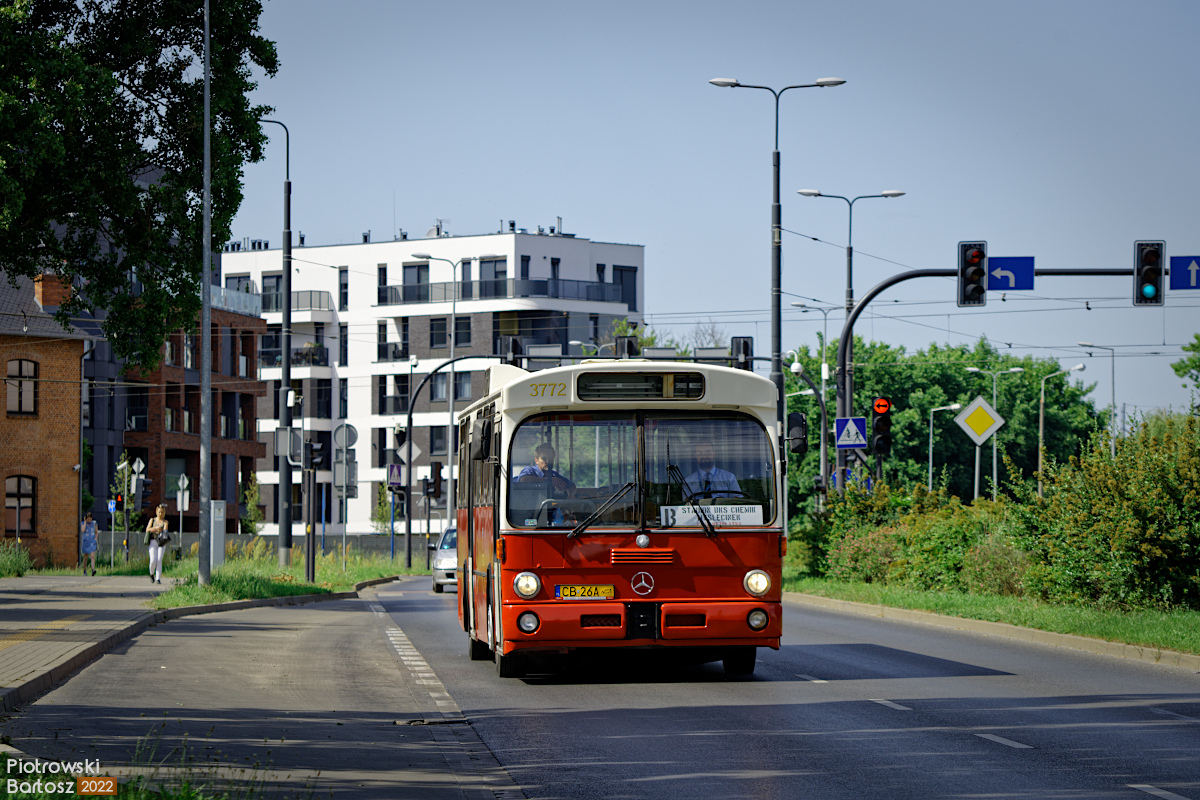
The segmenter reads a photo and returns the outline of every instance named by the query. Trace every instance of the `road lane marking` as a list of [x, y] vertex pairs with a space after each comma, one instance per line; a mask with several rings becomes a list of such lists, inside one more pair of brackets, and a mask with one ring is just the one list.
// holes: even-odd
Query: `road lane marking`
[[1176, 713], [1168, 710], [1155, 707], [1148, 707], [1148, 710], [1154, 713], [1170, 717], [1181, 720], [1193, 722], [1200, 722], [1200, 719]]
[[896, 710], [910, 711], [913, 710], [909, 707], [902, 705], [883, 699], [870, 699], [870, 701]]
[[822, 684], [829, 682], [826, 680], [819, 679], [810, 675], [804, 674], [799, 674], [796, 676], [811, 682]]
[[1178, 794], [1149, 785], [1127, 784], [1128, 787], [1168, 800], [1190, 800]]
[[983, 734], [977, 733], [973, 735], [1013, 748], [1020, 749], [1032, 749], [1031, 745], [1021, 743], [992, 734]]

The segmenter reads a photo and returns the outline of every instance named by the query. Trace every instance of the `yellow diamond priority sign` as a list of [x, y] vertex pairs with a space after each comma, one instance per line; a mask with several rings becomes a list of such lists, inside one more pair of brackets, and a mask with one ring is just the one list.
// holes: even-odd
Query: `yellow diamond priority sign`
[[970, 404], [965, 407], [955, 419], [956, 423], [962, 428], [977, 446], [981, 446], [998, 430], [1005, 424], [1005, 420], [998, 414], [982, 396], [977, 396]]

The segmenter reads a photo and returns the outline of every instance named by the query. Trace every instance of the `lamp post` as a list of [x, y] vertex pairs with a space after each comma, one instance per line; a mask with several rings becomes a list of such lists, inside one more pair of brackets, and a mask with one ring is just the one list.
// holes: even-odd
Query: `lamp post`
[[[284, 216], [282, 252], [282, 310], [281, 333], [282, 337], [281, 380], [281, 391], [288, 392], [291, 387], [291, 322], [292, 310], [291, 295], [292, 267], [290, 216], [290, 133], [286, 125], [276, 120], [260, 119], [260, 123], [279, 124], [285, 131], [285, 149]], [[279, 458], [278, 509], [278, 560], [281, 567], [287, 566], [290, 562], [292, 542], [292, 467], [288, 458]], [[283, 403], [280, 409], [279, 428], [290, 429], [292, 424], [292, 410], [289, 403]]]
[[1082, 341], [1078, 344], [1083, 347], [1101, 349], [1106, 349], [1110, 350], [1111, 362], [1112, 404], [1111, 421], [1112, 432], [1111, 445], [1111, 455], [1115, 460], [1116, 452], [1116, 440], [1117, 436], [1116, 421], [1115, 386], [1115, 348], [1095, 344]]
[[[828, 363], [826, 358], [828, 313], [838, 308], [834, 306], [828, 307], [812, 306], [799, 302], [792, 302], [792, 306], [802, 309], [802, 314], [812, 310], [818, 311], [823, 314], [824, 329], [821, 352], [821, 386], [822, 408], [826, 397], [826, 387], [829, 371]], [[827, 494], [828, 471], [827, 438], [827, 418], [823, 412], [820, 437], [821, 485], [821, 495]]]
[[781, 294], [781, 277], [782, 273], [781, 252], [780, 160], [779, 145], [779, 101], [782, 94], [789, 90], [799, 88], [823, 88], [845, 84], [844, 80], [837, 78], [823, 78], [811, 84], [786, 86], [778, 91], [769, 87], [743, 84], [735, 79], [716, 78], [709, 81], [713, 85], [721, 87], [762, 89], [771, 92], [775, 101], [774, 147], [773, 154], [772, 235], [772, 297], [771, 308], [772, 362], [770, 379], [776, 384], [777, 406], [777, 420], [782, 422], [785, 414], [784, 383], [782, 369]]
[[1043, 482], [1042, 478], [1044, 443], [1044, 422], [1045, 388], [1046, 381], [1050, 378], [1073, 371], [1084, 371], [1087, 367], [1081, 363], [1073, 367], [1055, 372], [1042, 378], [1041, 382], [1039, 412], [1039, 437], [1038, 460], [1038, 497], [1043, 497]]
[[929, 416], [929, 439], [928, 462], [928, 491], [932, 492], [933, 474], [933, 466], [932, 462], [933, 450], [933, 415], [935, 411], [954, 410], [958, 410], [962, 407], [960, 403], [955, 403], [931, 409]]
[[[451, 314], [448, 329], [450, 344], [450, 361], [448, 381], [448, 400], [449, 422], [447, 430], [448, 472], [447, 518], [456, 520], [455, 497], [455, 480], [454, 476], [455, 458], [454, 433], [456, 429], [454, 417], [455, 403], [455, 378], [454, 365], [457, 334], [456, 313], [456, 304], [460, 286], [457, 277], [457, 271], [462, 264], [471, 261], [470, 257], [457, 260], [436, 257], [426, 253], [414, 253], [412, 257], [428, 261], [440, 261], [451, 265]], [[484, 261], [498, 259], [503, 256], [487, 254], [477, 257]], [[427, 537], [430, 532], [427, 525]]]
[[[997, 402], [997, 379], [999, 374], [1015, 374], [1025, 372], [1024, 368], [1018, 367], [993, 372], [976, 367], [967, 367], [965, 371], [976, 373], [980, 373], [990, 375], [993, 381], [993, 394], [992, 405], [994, 409]], [[997, 499], [998, 460], [997, 455], [997, 443], [996, 439], [998, 434], [994, 433], [992, 437], [993, 445], [993, 473], [992, 477], [993, 483], [993, 502]]]
[[[889, 199], [904, 196], [906, 192], [898, 190], [888, 190], [875, 194], [849, 198], [842, 196], [825, 194], [818, 190], [806, 189], [797, 191], [799, 195], [810, 197], [823, 197], [844, 200], [848, 206], [848, 233], [846, 251], [847, 264], [846, 275], [846, 290], [845, 309], [848, 316], [854, 308], [853, 287], [853, 259], [852, 232], [853, 204], [862, 199], [882, 198]], [[837, 418], [853, 416], [853, 330], [851, 326], [844, 334], [847, 338], [845, 353], [846, 363], [838, 364], [837, 375], [838, 387], [836, 409]], [[839, 450], [837, 456], [839, 475], [839, 481], [843, 479], [846, 456], [844, 451]]]

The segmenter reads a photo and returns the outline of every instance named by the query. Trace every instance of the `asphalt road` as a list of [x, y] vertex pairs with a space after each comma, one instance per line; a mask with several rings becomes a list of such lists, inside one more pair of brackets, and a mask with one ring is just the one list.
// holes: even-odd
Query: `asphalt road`
[[[525, 680], [500, 680], [490, 662], [470, 662], [455, 613], [456, 594], [432, 594], [426, 577], [378, 588], [377, 602], [339, 601], [304, 607], [263, 608], [180, 619], [147, 631], [0, 724], [0, 730], [30, 756], [98, 758], [107, 765], [131, 760], [139, 742], [157, 749], [140, 762], [176, 761], [185, 736], [189, 753], [201, 764], [251, 768], [274, 784], [318, 786], [317, 796], [352, 798], [520, 796], [470, 787], [467, 772], [496, 757], [528, 798], [1130, 798], [1200, 798], [1200, 674], [944, 629], [788, 605], [782, 651], [763, 651], [754, 677], [729, 681], [719, 665], [677, 664], [630, 652], [560, 661]], [[443, 687], [472, 725], [397, 726], [412, 718], [434, 718], [451, 700], [432, 703]]]
[[529, 798], [1056, 798], [1200, 798], [1200, 674], [963, 632], [788, 604], [782, 650], [761, 650], [755, 675], [749, 680], [727, 680], [719, 665], [691, 666], [664, 663], [633, 654], [575, 659], [526, 680], [498, 680], [490, 663], [469, 661], [455, 614], [456, 595], [417, 594], [411, 581], [403, 595], [383, 586], [378, 598], [424, 656], [486, 744]]

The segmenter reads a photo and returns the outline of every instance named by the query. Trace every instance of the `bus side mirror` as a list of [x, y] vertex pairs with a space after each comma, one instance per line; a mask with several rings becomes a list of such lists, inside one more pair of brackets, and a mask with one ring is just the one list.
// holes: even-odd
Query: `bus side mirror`
[[491, 425], [491, 419], [477, 419], [472, 423], [470, 443], [470, 456], [473, 461], [485, 461], [490, 453]]
[[807, 417], [804, 413], [794, 412], [788, 414], [787, 423], [788, 449], [792, 454], [803, 455], [808, 451], [808, 426]]

